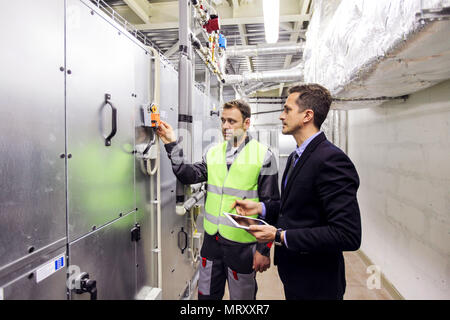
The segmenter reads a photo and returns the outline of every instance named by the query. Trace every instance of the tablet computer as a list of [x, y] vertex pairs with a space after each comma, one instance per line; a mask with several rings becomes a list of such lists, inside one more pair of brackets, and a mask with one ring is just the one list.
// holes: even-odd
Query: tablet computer
[[268, 225], [268, 223], [263, 220], [246, 216], [225, 212], [223, 212], [224, 216], [228, 218], [235, 227], [244, 229], [248, 230], [250, 225], [259, 225], [264, 224]]

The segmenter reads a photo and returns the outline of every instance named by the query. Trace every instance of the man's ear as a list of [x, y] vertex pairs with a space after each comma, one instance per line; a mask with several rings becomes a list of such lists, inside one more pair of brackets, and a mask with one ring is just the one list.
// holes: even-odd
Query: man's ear
[[244, 121], [244, 127], [247, 131], [249, 129], [250, 125], [250, 118], [246, 118]]
[[314, 111], [310, 109], [308, 109], [305, 111], [305, 115], [303, 119], [303, 123], [305, 124], [310, 122], [313, 121], [314, 115]]

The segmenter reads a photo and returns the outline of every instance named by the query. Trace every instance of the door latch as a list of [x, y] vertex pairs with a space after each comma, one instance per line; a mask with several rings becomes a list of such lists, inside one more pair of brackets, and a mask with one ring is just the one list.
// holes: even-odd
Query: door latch
[[79, 294], [88, 293], [90, 294], [90, 300], [97, 300], [97, 292], [96, 281], [94, 280], [89, 279], [89, 274], [85, 272], [82, 272], [75, 280], [75, 293]]
[[131, 229], [131, 239], [132, 243], [134, 241], [138, 242], [141, 238], [140, 225], [137, 223], [136, 223], [134, 228]]

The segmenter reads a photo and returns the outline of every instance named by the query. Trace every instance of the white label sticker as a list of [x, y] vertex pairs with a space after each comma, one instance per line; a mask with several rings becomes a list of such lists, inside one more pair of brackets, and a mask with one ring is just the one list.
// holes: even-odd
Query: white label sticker
[[64, 254], [61, 255], [53, 259], [36, 270], [36, 282], [38, 283], [51, 275], [60, 269], [64, 267]]
[[4, 288], [0, 288], [0, 300], [4, 300], [3, 289]]

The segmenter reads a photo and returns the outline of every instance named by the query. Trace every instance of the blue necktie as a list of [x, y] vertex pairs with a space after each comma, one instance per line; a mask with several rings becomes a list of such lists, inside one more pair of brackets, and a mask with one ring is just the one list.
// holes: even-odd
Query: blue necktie
[[290, 166], [288, 170], [284, 184], [285, 187], [286, 185], [286, 184], [296, 164], [296, 162], [299, 157], [296, 151], [292, 152], [294, 153], [292, 158]]

